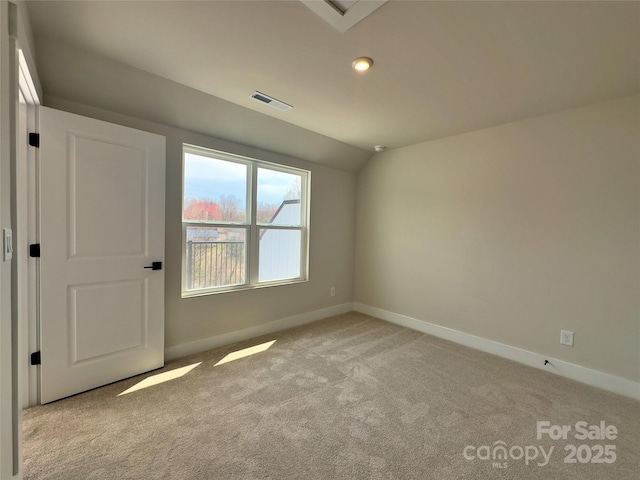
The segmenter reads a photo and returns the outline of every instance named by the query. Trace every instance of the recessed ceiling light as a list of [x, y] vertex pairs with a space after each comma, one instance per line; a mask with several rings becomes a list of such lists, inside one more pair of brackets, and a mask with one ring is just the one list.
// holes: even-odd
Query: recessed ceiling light
[[356, 59], [352, 62], [352, 66], [356, 71], [361, 72], [365, 72], [370, 69], [373, 64], [373, 60], [371, 58], [365, 57], [360, 57]]
[[374, 151], [379, 153], [387, 149], [387, 147], [383, 145], [375, 145], [374, 147]]

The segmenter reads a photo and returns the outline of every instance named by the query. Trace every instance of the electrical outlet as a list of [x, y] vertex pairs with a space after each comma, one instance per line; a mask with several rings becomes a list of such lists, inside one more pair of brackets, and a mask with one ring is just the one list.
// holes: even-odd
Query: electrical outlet
[[560, 344], [573, 347], [574, 345], [574, 332], [562, 330], [561, 329]]
[[335, 296], [335, 287], [331, 287], [330, 290], [330, 296], [333, 297]]

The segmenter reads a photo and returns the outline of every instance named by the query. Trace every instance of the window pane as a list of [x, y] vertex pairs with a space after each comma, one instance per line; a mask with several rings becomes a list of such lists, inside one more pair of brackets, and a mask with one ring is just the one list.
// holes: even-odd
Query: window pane
[[248, 169], [247, 165], [208, 157], [186, 152], [184, 164], [184, 191], [183, 214], [184, 220], [199, 221], [244, 223], [247, 218], [247, 187]]
[[287, 173], [264, 168], [258, 168], [257, 195], [257, 222], [263, 224], [301, 226], [301, 195], [302, 175]]
[[186, 284], [187, 290], [193, 290], [224, 286], [245, 284], [246, 232], [245, 228], [224, 228], [192, 226], [187, 226], [186, 231], [187, 238], [186, 247]]
[[296, 278], [301, 277], [301, 230], [264, 229], [260, 229], [259, 254], [259, 282]]

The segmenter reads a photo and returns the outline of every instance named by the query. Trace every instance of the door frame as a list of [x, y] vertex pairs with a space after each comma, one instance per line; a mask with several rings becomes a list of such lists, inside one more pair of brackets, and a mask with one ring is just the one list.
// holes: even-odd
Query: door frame
[[18, 49], [18, 71], [19, 102], [25, 104], [24, 117], [19, 113], [19, 123], [17, 127], [18, 141], [16, 163], [16, 204], [18, 223], [15, 227], [18, 239], [17, 246], [18, 300], [19, 336], [21, 353], [20, 358], [22, 408], [38, 405], [40, 401], [39, 390], [39, 367], [30, 364], [30, 354], [39, 350], [38, 263], [36, 259], [30, 258], [27, 251], [30, 244], [39, 243], [38, 218], [38, 197], [39, 193], [38, 182], [39, 161], [38, 149], [28, 145], [28, 133], [37, 132], [37, 106], [42, 104], [29, 69], [24, 53]]
[[[40, 101], [36, 70], [30, 70], [29, 65], [35, 67], [30, 54], [28, 41], [21, 32], [21, 14], [19, 5], [2, 0], [0, 4], [0, 20], [2, 24], [1, 46], [2, 98], [2, 168], [3, 186], [8, 188], [3, 193], [3, 200], [8, 199], [9, 217], [3, 219], [3, 227], [12, 228], [13, 258], [3, 268], [3, 272], [9, 270], [9, 296], [3, 299], [2, 338], [3, 360], [8, 360], [2, 367], [2, 376], [3, 434], [1, 447], [0, 476], [10, 478], [21, 478], [22, 468], [22, 409], [28, 404], [37, 402], [37, 389], [33, 401], [30, 387], [33, 370], [29, 366], [29, 353], [36, 330], [37, 319], [33, 314], [32, 296], [37, 293], [29, 284], [35, 280], [27, 254], [30, 226], [36, 217], [31, 215], [28, 199], [33, 190], [30, 186], [30, 170], [35, 164], [36, 152], [29, 152], [27, 134], [35, 125], [35, 107]], [[36, 368], [34, 381], [38, 381]]]

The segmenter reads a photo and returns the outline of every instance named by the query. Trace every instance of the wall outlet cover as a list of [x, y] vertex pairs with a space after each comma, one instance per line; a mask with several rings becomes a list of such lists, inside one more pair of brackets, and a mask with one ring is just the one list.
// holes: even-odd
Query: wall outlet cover
[[569, 331], [561, 330], [560, 340], [560, 344], [573, 347], [574, 345], [574, 332]]

